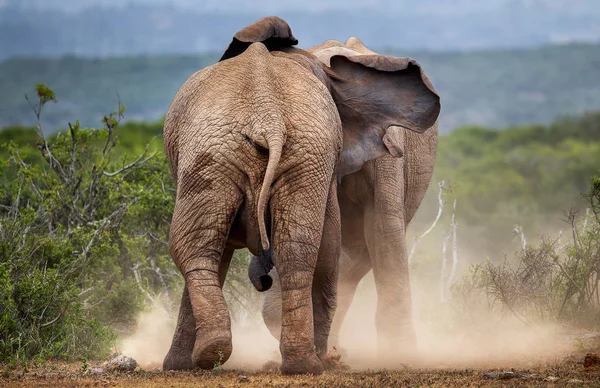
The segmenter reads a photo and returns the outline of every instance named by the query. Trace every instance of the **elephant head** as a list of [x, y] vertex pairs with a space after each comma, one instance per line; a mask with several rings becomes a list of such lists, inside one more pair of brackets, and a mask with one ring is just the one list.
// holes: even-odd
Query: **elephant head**
[[[436, 122], [441, 108], [439, 95], [417, 61], [410, 58], [381, 55], [368, 50], [356, 37], [349, 40], [346, 45], [335, 41], [328, 41], [307, 51], [291, 47], [298, 43], [286, 22], [278, 18], [272, 17], [263, 19], [237, 33], [221, 60], [230, 58], [254, 42], [265, 43], [273, 55], [282, 56], [293, 60], [313, 73], [328, 89], [336, 105], [342, 125], [343, 145], [341, 156], [337, 166], [338, 181], [344, 176], [360, 170], [366, 162], [387, 154], [401, 158], [403, 147], [400, 127], [419, 133], [424, 132]], [[266, 249], [263, 254], [253, 258], [249, 267], [249, 278], [258, 291], [267, 291], [273, 283], [268, 273], [274, 265]]]

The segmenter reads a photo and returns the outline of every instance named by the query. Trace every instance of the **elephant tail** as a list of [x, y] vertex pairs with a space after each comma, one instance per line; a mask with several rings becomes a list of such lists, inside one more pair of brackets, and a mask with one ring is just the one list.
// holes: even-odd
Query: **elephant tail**
[[268, 274], [274, 265], [273, 251], [270, 246], [270, 242], [265, 223], [265, 210], [269, 200], [271, 186], [275, 178], [275, 173], [281, 157], [284, 141], [282, 135], [272, 135], [266, 139], [266, 145], [269, 151], [269, 158], [261, 189], [259, 194], [257, 208], [257, 213], [260, 236], [260, 240], [258, 249], [259, 253], [258, 257], [254, 256], [249, 265], [248, 275], [252, 283], [258, 291], [266, 291], [272, 286], [272, 279]]
[[257, 210], [258, 223], [260, 235], [262, 251], [264, 252], [265, 256], [269, 256], [270, 246], [269, 236], [268, 236], [265, 223], [265, 212], [266, 206], [269, 201], [271, 186], [275, 178], [275, 173], [281, 157], [284, 143], [283, 134], [277, 133], [267, 137], [266, 138], [266, 144], [269, 151], [269, 158], [264, 178], [258, 199]]

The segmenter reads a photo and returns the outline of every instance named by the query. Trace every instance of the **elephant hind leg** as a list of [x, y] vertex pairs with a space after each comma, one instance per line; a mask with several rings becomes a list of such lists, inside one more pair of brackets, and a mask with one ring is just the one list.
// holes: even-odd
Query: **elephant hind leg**
[[192, 356], [193, 364], [203, 369], [211, 369], [217, 364], [226, 362], [232, 353], [231, 323], [229, 313], [220, 284], [219, 272], [229, 230], [243, 198], [236, 187], [218, 185], [215, 179], [212, 189], [205, 189], [198, 193], [187, 197], [178, 195], [173, 216], [170, 239], [171, 254], [186, 282], [195, 325], [195, 340]]
[[[316, 265], [312, 287], [315, 346], [319, 357], [323, 359], [327, 352], [327, 343], [336, 306], [336, 297], [338, 256], [341, 248], [341, 244], [339, 220], [339, 208], [335, 190], [333, 186], [327, 205], [320, 247]], [[262, 310], [263, 319], [270, 332], [276, 339], [280, 340], [281, 332], [282, 294], [280, 280], [277, 270], [273, 269], [270, 274], [273, 280], [272, 287], [266, 294]]]
[[273, 243], [277, 272], [281, 289], [281, 325], [280, 348], [282, 356], [281, 371], [285, 374], [323, 373], [323, 365], [317, 354], [315, 347], [312, 292], [312, 286], [322, 238], [329, 184], [324, 186], [315, 185], [309, 190], [288, 190], [287, 187], [295, 187], [297, 182], [302, 183], [302, 187], [306, 187], [306, 182], [312, 182], [317, 172], [309, 170], [301, 173], [289, 172], [293, 178], [281, 189], [274, 192], [270, 203], [273, 222]]
[[[196, 338], [196, 327], [189, 295], [187, 283], [184, 286], [177, 324], [174, 334], [171, 346], [163, 362], [163, 370], [191, 370], [196, 368], [192, 360], [192, 355]], [[234, 251], [233, 249], [226, 249], [223, 254], [219, 268], [219, 279], [221, 287], [223, 287], [226, 276]]]

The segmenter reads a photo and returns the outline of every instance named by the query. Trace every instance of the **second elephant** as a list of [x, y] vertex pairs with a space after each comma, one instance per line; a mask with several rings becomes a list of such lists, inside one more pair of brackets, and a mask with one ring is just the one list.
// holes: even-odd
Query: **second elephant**
[[[339, 332], [359, 282], [369, 271], [373, 270], [377, 292], [376, 324], [379, 349], [385, 356], [403, 360], [414, 355], [416, 348], [416, 337], [413, 323], [406, 241], [406, 228], [415, 214], [424, 196], [432, 176], [436, 153], [438, 132], [437, 115], [432, 115], [431, 122], [436, 123], [421, 135], [401, 127], [388, 128], [390, 155], [366, 162], [357, 172], [338, 171], [342, 182], [338, 185], [338, 197], [341, 215], [342, 251], [339, 262], [338, 303], [332, 326], [329, 345], [339, 347]], [[263, 309], [263, 317], [272, 334], [278, 339], [280, 334], [280, 291], [276, 269], [272, 272], [273, 280], [262, 271], [256, 257], [249, 266], [249, 277], [257, 289], [261, 290], [261, 283], [273, 283], [273, 289], [267, 293]], [[335, 41], [329, 41], [308, 50], [327, 66], [335, 55], [358, 58], [379, 55], [367, 48], [357, 38], [350, 38], [345, 44]]]

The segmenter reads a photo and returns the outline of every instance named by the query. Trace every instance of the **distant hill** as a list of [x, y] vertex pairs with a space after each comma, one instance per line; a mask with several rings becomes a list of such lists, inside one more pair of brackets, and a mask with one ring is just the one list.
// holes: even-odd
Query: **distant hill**
[[[458, 52], [437, 53], [402, 50], [382, 50], [388, 53], [416, 58], [424, 67], [442, 97], [441, 128], [445, 133], [460, 125], [473, 124], [497, 127], [526, 123], [548, 123], [558, 115], [579, 113], [600, 108], [600, 44], [575, 44], [531, 49], [484, 51], [466, 53]], [[115, 107], [119, 97], [128, 108], [126, 119], [155, 120], [165, 114], [174, 95], [183, 82], [194, 72], [217, 61], [218, 54], [200, 56], [184, 56], [136, 57], [109, 59], [85, 59], [70, 57], [55, 59], [11, 59], [0, 63], [0, 127], [12, 124], [32, 124], [34, 117], [24, 98], [25, 93], [34, 93], [32, 88], [37, 83], [45, 83], [56, 91], [60, 103], [47, 105], [43, 116], [48, 129], [64, 128], [67, 120], [80, 119], [84, 126], [97, 126], [102, 115]]]
[[567, 42], [600, 42], [600, 8], [595, 0], [579, 1], [557, 0], [336, 0], [245, 1], [237, 0], [63, 0], [0, 0], [0, 60], [16, 56], [43, 56], [58, 57], [68, 54], [93, 57], [170, 54], [198, 54], [222, 50], [234, 33], [244, 26], [266, 15], [275, 14], [289, 22], [302, 47], [308, 47], [329, 39], [345, 40], [351, 36], [358, 36], [370, 47], [399, 47], [404, 49], [459, 50], [526, 47]]

